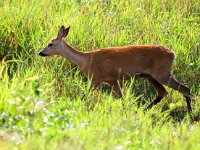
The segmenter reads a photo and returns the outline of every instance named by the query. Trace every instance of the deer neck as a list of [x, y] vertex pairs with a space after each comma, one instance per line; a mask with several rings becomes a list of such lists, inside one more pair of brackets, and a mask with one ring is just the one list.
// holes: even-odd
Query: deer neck
[[80, 68], [83, 64], [85, 59], [85, 56], [83, 52], [80, 52], [76, 50], [76, 49], [68, 45], [67, 43], [63, 42], [62, 49], [62, 51], [61, 56], [65, 58], [70, 59], [68, 60], [74, 64], [78, 65]]

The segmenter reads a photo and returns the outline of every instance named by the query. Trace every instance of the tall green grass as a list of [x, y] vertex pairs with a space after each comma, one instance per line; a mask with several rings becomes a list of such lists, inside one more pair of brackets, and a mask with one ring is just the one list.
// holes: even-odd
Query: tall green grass
[[[52, 0], [10, 1], [0, 1], [0, 57], [1, 61], [0, 68], [0, 141], [1, 149], [196, 149], [200, 148], [199, 140], [200, 130], [199, 126], [200, 110], [199, 100], [200, 90], [200, 36], [200, 2], [196, 0], [165, 0], [161, 1], [157, 0], [148, 1], [144, 0], [133, 1], [129, 0], [123, 1], [112, 0], [96, 1], [88, 0], [68, 1]], [[71, 45], [81, 51], [86, 51], [104, 47], [140, 44], [160, 44], [173, 50], [178, 55], [174, 67], [174, 73], [178, 80], [190, 87], [193, 95], [193, 115], [189, 116], [186, 109], [186, 103], [182, 95], [168, 88], [168, 95], [157, 106], [143, 115], [141, 101], [145, 105], [155, 98], [155, 91], [144, 79], [134, 79], [123, 82], [123, 89], [124, 98], [119, 100], [115, 99], [111, 90], [101, 87], [97, 90], [88, 94], [85, 98], [81, 99], [83, 93], [88, 92], [89, 84], [84, 78], [77, 67], [71, 64], [65, 59], [59, 57], [45, 58], [38, 57], [38, 52], [55, 36], [61, 25], [70, 25], [71, 29], [67, 41]]]

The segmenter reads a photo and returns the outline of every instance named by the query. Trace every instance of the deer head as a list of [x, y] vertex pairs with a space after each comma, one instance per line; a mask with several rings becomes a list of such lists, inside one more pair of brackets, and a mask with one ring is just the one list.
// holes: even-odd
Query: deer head
[[63, 47], [65, 41], [64, 40], [66, 36], [67, 36], [69, 32], [70, 27], [69, 25], [66, 29], [64, 26], [61, 26], [61, 27], [56, 38], [52, 39], [50, 43], [38, 54], [41, 56], [47, 56], [58, 55], [62, 55]]

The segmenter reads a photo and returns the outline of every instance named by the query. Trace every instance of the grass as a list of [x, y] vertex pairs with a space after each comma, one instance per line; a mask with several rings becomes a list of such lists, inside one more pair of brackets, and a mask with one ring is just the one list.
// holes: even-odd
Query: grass
[[[200, 43], [199, 39], [200, 27], [200, 4], [198, 0], [173, 1], [163, 0], [164, 1], [154, 0], [150, 1], [140, 0], [134, 2], [130, 0], [122, 1], [113, 0], [95, 1], [88, 0], [70, 1], [46, 0], [42, 1], [36, 0], [16, 0], [14, 1], [0, 1], [0, 126], [0, 141], [1, 149], [100, 149], [182, 149], [199, 149], [200, 129], [199, 125], [200, 115], [200, 85]], [[95, 91], [90, 93], [82, 100], [82, 93], [88, 91], [89, 86], [77, 67], [71, 64], [65, 59], [58, 57], [45, 58], [38, 57], [38, 52], [56, 35], [60, 25], [72, 25], [67, 41], [71, 45], [81, 51], [85, 51], [105, 47], [138, 44], [161, 44], [171, 49], [176, 53], [177, 57], [174, 67], [174, 73], [178, 80], [190, 87], [193, 95], [193, 111], [192, 118], [187, 114], [186, 103], [182, 95], [168, 88], [168, 96], [144, 115], [142, 111], [143, 105], [147, 105], [155, 96], [155, 90], [143, 79], [134, 79], [123, 82], [123, 99], [116, 100], [110, 90], [102, 87]]]

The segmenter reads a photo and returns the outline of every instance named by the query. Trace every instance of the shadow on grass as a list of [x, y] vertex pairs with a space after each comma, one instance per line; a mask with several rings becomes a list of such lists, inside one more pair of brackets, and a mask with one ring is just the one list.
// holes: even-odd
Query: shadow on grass
[[194, 109], [192, 112], [188, 112], [186, 108], [184, 106], [182, 107], [176, 107], [172, 108], [162, 107], [162, 109], [160, 113], [158, 112], [154, 112], [151, 114], [150, 115], [152, 118], [152, 124], [153, 126], [159, 124], [161, 125], [169, 123], [175, 123], [187, 122], [191, 124], [195, 123], [200, 121], [200, 114], [198, 109]]

